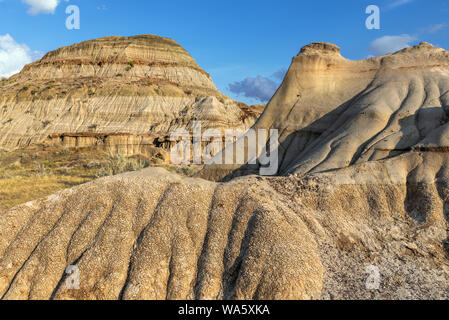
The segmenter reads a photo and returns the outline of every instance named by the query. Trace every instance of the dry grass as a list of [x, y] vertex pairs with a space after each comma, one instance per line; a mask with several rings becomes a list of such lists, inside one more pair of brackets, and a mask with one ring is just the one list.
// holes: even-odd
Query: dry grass
[[53, 175], [55, 176], [15, 177], [7, 179], [0, 179], [0, 209], [7, 209], [19, 204], [27, 202], [31, 200], [40, 198], [54, 193], [60, 190], [72, 187], [89, 181], [90, 179], [86, 177], [75, 177], [59, 175]]
[[0, 153], [0, 209], [6, 209], [18, 204], [49, 195], [59, 190], [67, 188], [90, 181], [95, 178], [96, 171], [101, 169], [90, 168], [87, 164], [94, 158], [101, 162], [107, 160], [107, 155], [87, 150], [83, 152], [74, 150], [47, 150], [42, 147], [36, 147], [27, 149]]
[[76, 149], [66, 149], [50, 148], [42, 146], [35, 147], [7, 152], [0, 150], [0, 210], [7, 209], [19, 204], [47, 196], [61, 190], [85, 183], [100, 177], [114, 175], [125, 172], [139, 170], [149, 166], [160, 166], [182, 175], [191, 176], [201, 168], [179, 167], [161, 163], [160, 159], [149, 159], [144, 156], [135, 156], [128, 158], [120, 154], [110, 154], [94, 148]]
[[96, 177], [111, 176], [130, 171], [136, 171], [140, 170], [149, 166], [149, 164], [145, 159], [128, 158], [124, 157], [121, 153], [117, 154], [109, 154], [109, 158], [107, 162], [100, 164], [101, 169], [96, 175]]

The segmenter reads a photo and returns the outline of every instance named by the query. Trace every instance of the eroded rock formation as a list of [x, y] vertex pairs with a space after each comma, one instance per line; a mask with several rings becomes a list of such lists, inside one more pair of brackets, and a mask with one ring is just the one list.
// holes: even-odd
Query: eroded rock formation
[[[281, 130], [281, 160], [278, 177], [245, 176], [222, 182], [180, 177], [160, 169], [150, 169], [102, 179], [0, 213], [0, 296], [4, 299], [193, 299], [449, 299], [449, 239], [448, 235], [449, 197], [449, 160], [446, 141], [448, 96], [448, 52], [425, 43], [388, 56], [352, 62], [342, 58], [334, 45], [320, 43], [306, 46], [295, 59], [284, 81], [254, 128], [277, 128]], [[202, 173], [217, 177], [247, 174], [253, 170], [247, 166], [229, 175], [231, 169], [208, 166]], [[80, 290], [68, 290], [66, 268], [73, 264], [80, 270]], [[378, 270], [379, 289], [370, 290], [367, 281], [373, 268]]]
[[[347, 60], [340, 55], [340, 49], [335, 45], [324, 43], [314, 43], [304, 47], [293, 60], [289, 70], [281, 86], [273, 97], [256, 123], [253, 129], [278, 129], [280, 134], [279, 161], [278, 174], [319, 172], [347, 167], [359, 163], [390, 158], [416, 150], [442, 150], [449, 146], [446, 132], [449, 127], [449, 51], [424, 43], [385, 56], [356, 61]], [[214, 166], [203, 171], [203, 176], [216, 179], [257, 172], [257, 167], [245, 166], [236, 172], [232, 172], [239, 166], [218, 167]]]
[[151, 35], [129, 37], [108, 37], [84, 42], [50, 52], [41, 59], [24, 67], [20, 73], [0, 83], [0, 146], [5, 149], [10, 149], [40, 143], [52, 134], [83, 135], [90, 132], [101, 134], [157, 134], [170, 132], [178, 128], [191, 128], [193, 121], [201, 121], [203, 128], [238, 128], [244, 130], [251, 126], [257, 118], [261, 110], [234, 101], [218, 91], [207, 73], [201, 69], [187, 51], [173, 40]]
[[[447, 225], [445, 215], [448, 199], [446, 180], [424, 183], [407, 176], [407, 168], [404, 163], [387, 160], [387, 162], [370, 162], [329, 173], [274, 178], [244, 177], [225, 183], [215, 183], [199, 179], [183, 178], [155, 168], [102, 179], [61, 192], [51, 197], [22, 205], [0, 214], [0, 296], [4, 299], [318, 299], [352, 299], [371, 298], [414, 299], [421, 298], [448, 299], [449, 265], [447, 259]], [[67, 289], [65, 269], [71, 265], [78, 266], [80, 278], [80, 290]], [[375, 266], [380, 271], [380, 290], [366, 290], [367, 266]], [[420, 162], [416, 154], [414, 161]]]

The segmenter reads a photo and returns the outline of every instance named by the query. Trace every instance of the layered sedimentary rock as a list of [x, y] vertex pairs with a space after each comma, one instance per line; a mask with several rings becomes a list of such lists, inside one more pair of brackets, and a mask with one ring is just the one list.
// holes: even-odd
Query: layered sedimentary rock
[[[100, 150], [112, 154], [120, 154], [126, 157], [139, 154], [142, 155], [151, 155], [156, 152], [160, 152], [164, 149], [169, 150], [176, 142], [171, 141], [169, 135], [155, 134], [134, 134], [114, 133], [106, 134], [105, 133], [74, 133], [52, 134], [47, 137], [43, 142], [44, 146], [56, 147], [60, 147], [64, 149], [79, 148], [86, 148], [95, 147], [96, 150]], [[169, 160], [168, 154], [164, 160]]]
[[238, 128], [244, 130], [252, 125], [260, 112], [225, 96], [217, 90], [210, 77], [180, 45], [170, 39], [149, 35], [129, 37], [109, 37], [87, 41], [71, 46], [58, 49], [47, 54], [40, 60], [28, 65], [18, 74], [0, 83], [0, 146], [5, 149], [10, 149], [43, 142], [49, 135], [67, 133], [72, 135], [88, 133], [109, 134], [157, 134], [170, 132], [178, 128], [190, 128], [193, 121], [201, 121], [203, 128]]
[[[424, 43], [385, 56], [356, 61], [347, 60], [340, 55], [340, 50], [337, 46], [326, 43], [314, 43], [304, 47], [294, 59], [282, 84], [253, 128], [278, 129], [280, 134], [278, 174], [318, 172], [343, 168], [359, 163], [390, 158], [413, 151], [445, 152], [449, 145], [446, 139], [449, 122], [449, 51]], [[204, 176], [219, 179], [231, 173], [230, 177], [255, 172], [259, 168], [252, 166], [245, 166], [236, 172], [230, 173], [239, 166], [231, 166], [218, 168], [214, 166], [204, 172]]]
[[[279, 128], [281, 135], [279, 177], [246, 176], [219, 183], [201, 179], [183, 178], [160, 169], [150, 169], [102, 179], [0, 213], [0, 297], [6, 299], [355, 299], [449, 299], [449, 237], [448, 233], [449, 199], [449, 163], [447, 138], [448, 76], [448, 52], [425, 43], [384, 57], [352, 62], [342, 58], [334, 45], [320, 43], [306, 46], [295, 59], [284, 81], [254, 128]], [[235, 172], [215, 166], [208, 166], [202, 174], [219, 177], [251, 173], [254, 168], [246, 166]], [[69, 266], [75, 266], [79, 272], [79, 289], [70, 289], [66, 282], [71, 277], [65, 272]]]

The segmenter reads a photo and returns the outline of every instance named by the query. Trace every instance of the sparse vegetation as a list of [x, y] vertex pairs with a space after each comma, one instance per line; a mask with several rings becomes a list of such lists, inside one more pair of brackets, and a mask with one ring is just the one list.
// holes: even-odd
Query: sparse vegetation
[[43, 177], [47, 176], [49, 172], [48, 171], [46, 167], [45, 163], [38, 163], [35, 170], [34, 171], [35, 175]]
[[8, 208], [18, 204], [49, 195], [59, 190], [71, 187], [88, 181], [94, 179], [96, 174], [99, 169], [93, 169], [85, 168], [83, 164], [90, 162], [92, 157], [96, 158], [98, 162], [104, 162], [108, 158], [103, 153], [62, 149], [56, 150], [49, 150], [39, 147], [33, 147], [28, 149], [0, 153], [0, 210]]
[[39, 146], [34, 146], [24, 149], [9, 151], [0, 150], [0, 210], [9, 208], [18, 204], [50, 195], [60, 190], [72, 187], [102, 177], [130, 171], [135, 171], [150, 166], [159, 166], [178, 174], [191, 175], [199, 170], [198, 168], [182, 167], [162, 163], [161, 157], [157, 152], [152, 159], [142, 156], [137, 156], [128, 158], [119, 153], [106, 153], [94, 148], [75, 149], [69, 148], [59, 148]]
[[114, 154], [110, 153], [108, 161], [103, 165], [99, 171], [96, 176], [99, 177], [116, 175], [124, 172], [140, 170], [149, 166], [149, 163], [141, 159], [129, 158], [124, 157], [121, 153]]
[[127, 68], [126, 66], [126, 71], [130, 71], [133, 67], [134, 68], [135, 63], [133, 62], [135, 61], [129, 61], [128, 64]]

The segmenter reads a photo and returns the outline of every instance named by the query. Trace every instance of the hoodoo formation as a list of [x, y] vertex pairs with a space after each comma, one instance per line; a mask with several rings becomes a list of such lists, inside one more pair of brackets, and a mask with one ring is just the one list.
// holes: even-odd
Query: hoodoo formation
[[[279, 161], [278, 174], [324, 172], [372, 161], [395, 158], [399, 161], [421, 151], [429, 151], [434, 156], [443, 153], [449, 145], [446, 132], [449, 127], [449, 51], [424, 43], [384, 56], [356, 61], [347, 60], [340, 55], [340, 50], [336, 45], [325, 43], [313, 43], [302, 48], [299, 54], [294, 57], [289, 70], [282, 84], [255, 125], [255, 129], [266, 128], [278, 129], [280, 134]], [[245, 166], [234, 172], [239, 167], [233, 166], [213, 166], [203, 171], [203, 176], [216, 179], [229, 178], [239, 175], [257, 172], [255, 166]]]
[[[315, 43], [304, 47], [293, 61], [283, 83], [253, 128], [280, 129], [279, 168], [277, 177], [250, 175], [258, 167], [208, 166], [200, 173], [204, 177], [231, 180], [227, 182], [213, 182], [198, 178], [184, 178], [156, 167], [100, 179], [0, 213], [0, 298], [8, 299], [449, 299], [449, 265], [449, 157], [447, 140], [449, 127], [449, 52], [425, 43], [385, 56], [358, 61], [344, 60], [335, 44]], [[110, 99], [112, 109], [120, 110], [117, 93], [102, 96], [99, 88], [98, 97], [85, 98], [100, 126], [114, 122], [120, 111], [95, 114], [94, 99]], [[104, 60], [102, 65], [60, 65], [61, 69], [78, 67], [86, 73], [110, 68], [123, 73], [126, 65], [110, 65]], [[67, 266], [77, 266], [80, 277], [80, 290], [69, 290], [65, 284]], [[208, 76], [185, 63], [186, 73], [198, 77], [196, 90], [217, 91], [208, 85]], [[4, 142], [22, 143], [19, 133], [19, 123], [28, 123], [24, 120], [11, 123]], [[40, 98], [35, 106], [43, 116], [47, 104], [53, 103], [57, 111], [66, 104]], [[367, 281], [373, 269], [378, 270], [379, 286], [377, 290], [367, 290]], [[32, 103], [19, 95], [14, 98], [25, 115]], [[17, 79], [44, 61], [71, 49], [62, 49], [25, 69]], [[136, 62], [129, 72], [142, 74], [152, 68]], [[195, 98], [183, 96], [175, 99], [194, 102]], [[79, 97], [78, 111], [87, 109]], [[150, 99], [135, 96], [132, 105], [137, 107], [139, 99]], [[123, 124], [141, 123], [139, 118]]]
[[153, 35], [142, 35], [130, 37], [113, 36], [87, 41], [50, 52], [41, 59], [24, 67], [21, 72], [0, 83], [0, 148], [11, 149], [44, 142], [60, 143], [67, 147], [86, 146], [90, 144], [102, 144], [107, 139], [107, 144], [129, 145], [128, 155], [141, 148], [134, 144], [143, 139], [129, 135], [148, 135], [144, 143], [151, 143], [157, 136], [161, 140], [174, 129], [183, 127], [190, 128], [194, 120], [202, 121], [203, 128], [238, 128], [244, 130], [251, 126], [261, 111], [236, 102], [219, 92], [210, 77], [180, 45], [173, 40]]

